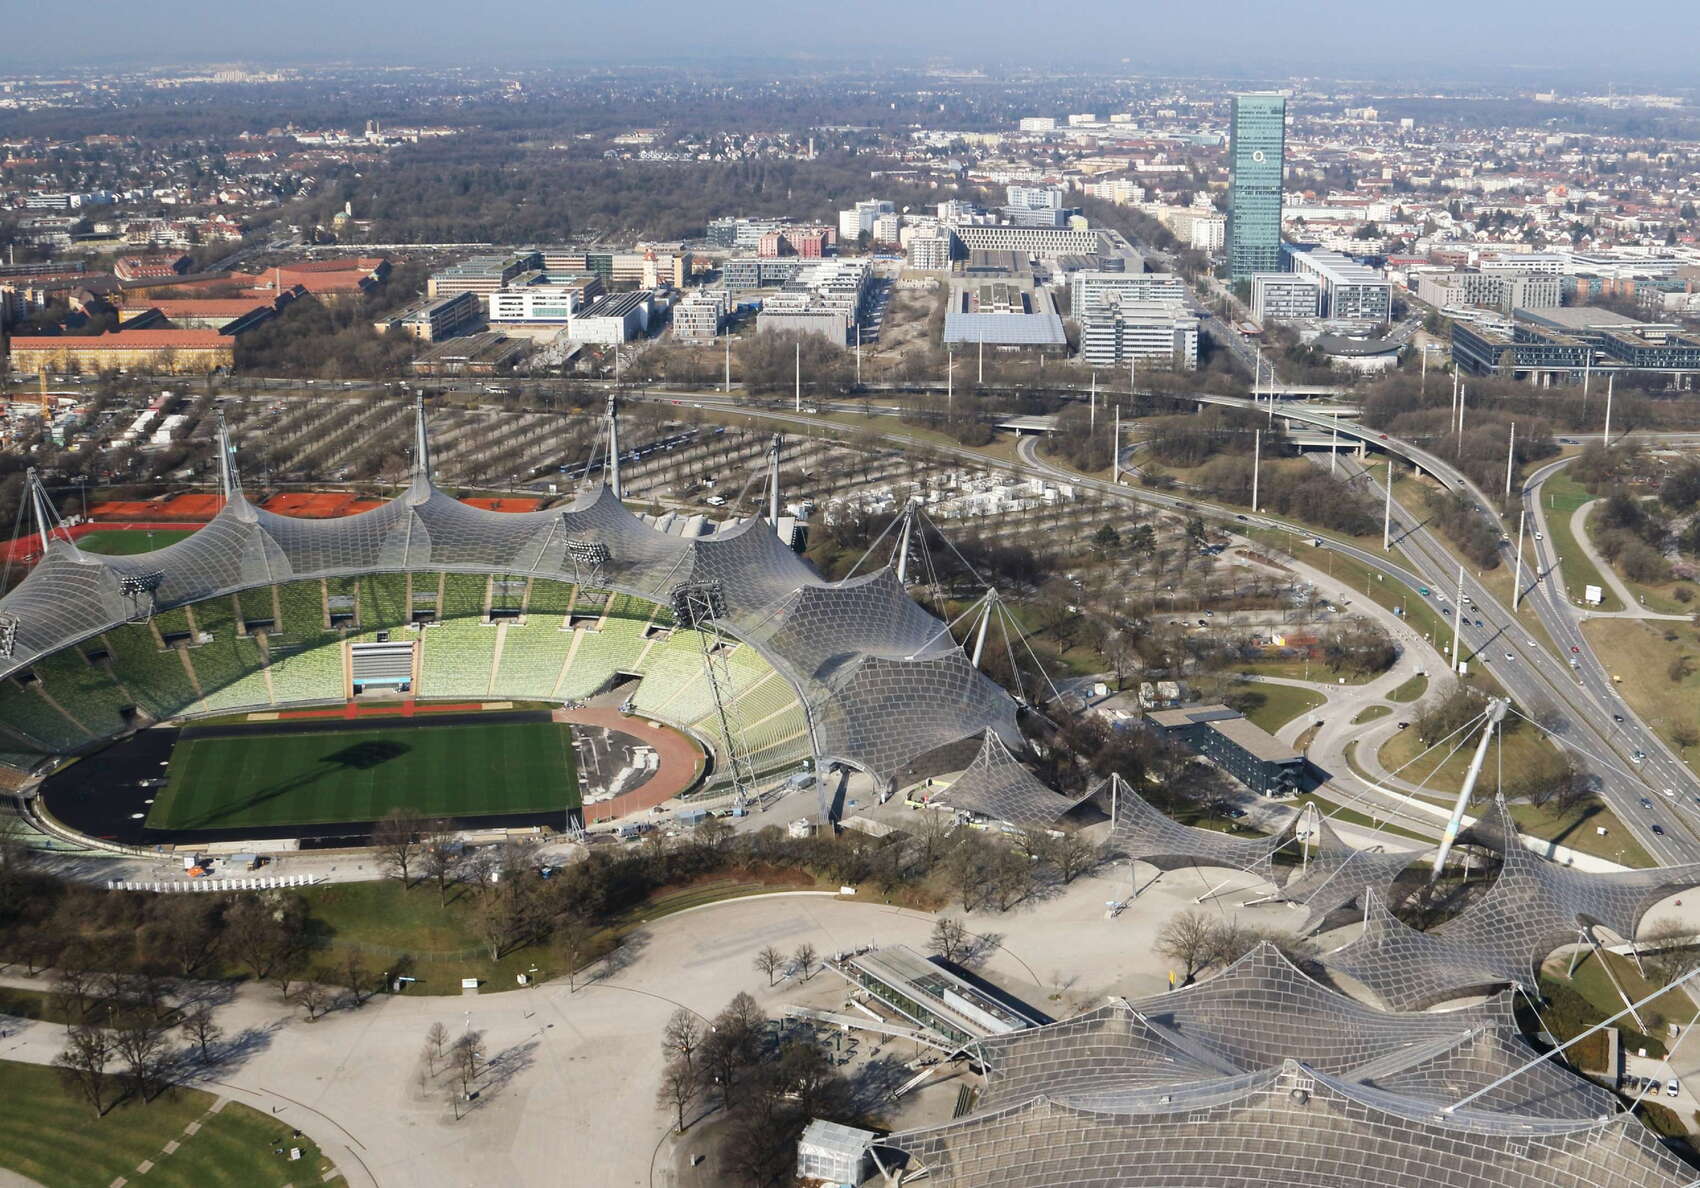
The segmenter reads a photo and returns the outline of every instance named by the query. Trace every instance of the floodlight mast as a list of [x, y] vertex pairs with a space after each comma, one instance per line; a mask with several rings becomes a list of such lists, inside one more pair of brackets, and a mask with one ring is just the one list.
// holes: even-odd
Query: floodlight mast
[[722, 648], [728, 641], [718, 626], [725, 613], [724, 592], [719, 580], [683, 582], [672, 591], [671, 601], [675, 620], [679, 627], [697, 632], [705, 673], [709, 682], [722, 737], [726, 745], [728, 766], [734, 788], [734, 805], [742, 810], [755, 796], [755, 773], [748, 757], [741, 717], [727, 694], [734, 683]]

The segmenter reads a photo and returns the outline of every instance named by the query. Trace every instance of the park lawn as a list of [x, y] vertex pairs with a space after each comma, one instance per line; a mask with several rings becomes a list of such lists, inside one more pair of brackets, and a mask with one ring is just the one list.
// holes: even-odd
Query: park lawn
[[[1621, 619], [1591, 619], [1581, 625], [1585, 636], [1610, 673], [1623, 678], [1616, 688], [1637, 715], [1676, 751], [1691, 770], [1700, 771], [1700, 749], [1680, 747], [1674, 738], [1683, 726], [1700, 732], [1700, 643], [1692, 626], [1676, 622]], [[1673, 662], [1686, 658], [1689, 670], [1677, 682], [1670, 679]], [[1667, 630], [1678, 635], [1675, 641], [1665, 639]]]
[[1301, 658], [1276, 658], [1234, 662], [1233, 671], [1245, 674], [1303, 680], [1332, 685], [1343, 681], [1348, 685], [1362, 684], [1374, 679], [1377, 674], [1367, 674], [1351, 671], [1334, 671], [1322, 660], [1308, 660]]
[[[1512, 816], [1525, 833], [1628, 866], [1647, 867], [1654, 863], [1616, 815], [1602, 803], [1591, 802], [1580, 816], [1559, 817], [1549, 808], [1538, 808], [1526, 803], [1511, 803]], [[1437, 747], [1399, 772], [1399, 768], [1425, 749], [1413, 730], [1397, 732], [1383, 746], [1379, 757], [1384, 768], [1411, 783], [1421, 782], [1433, 802], [1447, 807], [1462, 785], [1479, 736], [1473, 735], [1447, 759], [1446, 753], [1457, 739]], [[1472, 810], [1477, 814], [1488, 810], [1502, 756], [1505, 770], [1515, 770], [1539, 757], [1548, 744], [1531, 729], [1521, 729], [1504, 736], [1497, 734], [1487, 753]], [[1608, 830], [1603, 837], [1596, 832], [1596, 826]]]
[[[272, 1153], [275, 1141], [288, 1137], [291, 1128], [234, 1102], [209, 1118], [208, 1111], [217, 1100], [210, 1093], [178, 1087], [148, 1103], [122, 1102], [98, 1119], [84, 1100], [68, 1091], [51, 1067], [0, 1060], [0, 1165], [48, 1188], [106, 1188], [121, 1177], [140, 1184], [202, 1188], [209, 1185], [236, 1188], [279, 1188], [290, 1183], [318, 1183], [332, 1168], [305, 1137], [290, 1142], [303, 1148], [303, 1159], [294, 1163]], [[145, 1160], [158, 1160], [152, 1171], [138, 1177], [135, 1168]], [[188, 1124], [203, 1121], [196, 1135], [184, 1137]], [[174, 1154], [161, 1155], [166, 1143], [180, 1142]]]
[[1418, 701], [1423, 697], [1427, 690], [1428, 684], [1428, 676], [1419, 673], [1404, 682], [1388, 693], [1387, 699], [1394, 702], [1407, 703]]
[[1585, 585], [1601, 586], [1603, 600], [1598, 610], [1611, 611], [1625, 609], [1598, 569], [1584, 553], [1571, 530], [1571, 516], [1575, 509], [1596, 498], [1562, 471], [1543, 484], [1544, 508], [1553, 551], [1557, 554], [1566, 597], [1575, 605], [1580, 605]]
[[1325, 696], [1316, 691], [1289, 686], [1257, 682], [1236, 681], [1229, 685], [1226, 691], [1239, 704], [1246, 705], [1245, 716], [1265, 731], [1273, 733], [1289, 722], [1324, 704]]
[[361, 727], [318, 733], [248, 735], [186, 740], [173, 750], [165, 788], [148, 814], [149, 827], [185, 830], [265, 827], [378, 820], [393, 808], [405, 807], [429, 817], [536, 813], [576, 807], [580, 802], [570, 727], [560, 723], [496, 723], [441, 726]]
[[161, 529], [151, 531], [126, 529], [95, 530], [77, 538], [76, 543], [81, 550], [106, 555], [135, 555], [163, 548], [186, 538], [192, 534], [192, 529]]
[[[1629, 957], [1603, 950], [1591, 951], [1578, 960], [1573, 977], [1564, 978], [1569, 958], [1553, 957], [1541, 970], [1542, 980], [1568, 986], [1589, 1002], [1605, 1018], [1620, 1012], [1627, 1005], [1612, 980], [1613, 975], [1632, 1003], [1657, 990], [1659, 985], [1644, 978]], [[1639, 1010], [1644, 1021], [1650, 1012], [1661, 1015], [1668, 1021], [1686, 1023], [1694, 1015], [1694, 1003], [1680, 990], [1671, 990]], [[1633, 1017], [1627, 1016], [1616, 1025], [1623, 1033], [1623, 1045], [1630, 1050], [1645, 1046], [1650, 1057], [1662, 1058], [1666, 1053], [1663, 1034], [1642, 1036], [1636, 1031]], [[1600, 961], [1601, 954], [1610, 963], [1612, 976], [1608, 976]]]
[[1388, 715], [1392, 712], [1388, 706], [1382, 705], [1370, 705], [1353, 718], [1351, 724], [1364, 724]]

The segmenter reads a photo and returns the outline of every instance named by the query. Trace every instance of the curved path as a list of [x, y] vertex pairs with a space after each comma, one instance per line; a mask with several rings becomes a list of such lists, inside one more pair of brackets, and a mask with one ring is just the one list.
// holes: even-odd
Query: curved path
[[[1581, 618], [1632, 618], [1692, 622], [1693, 615], [1664, 613], [1647, 610], [1609, 561], [1600, 554], [1591, 539], [1587, 525], [1588, 518], [1594, 508], [1605, 501], [1597, 499], [1584, 503], [1573, 511], [1570, 522], [1571, 532], [1582, 552], [1598, 571], [1603, 579], [1626, 609], [1614, 612], [1587, 610], [1581, 612]], [[1574, 601], [1575, 593], [1567, 591]]]

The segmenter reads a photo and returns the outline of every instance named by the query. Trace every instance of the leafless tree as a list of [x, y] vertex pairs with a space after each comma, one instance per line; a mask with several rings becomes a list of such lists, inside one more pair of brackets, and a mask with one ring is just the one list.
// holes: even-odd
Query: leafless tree
[[1180, 964], [1183, 970], [1182, 981], [1189, 980], [1210, 961], [1217, 948], [1216, 929], [1209, 917], [1200, 912], [1188, 910], [1173, 917], [1159, 929], [1154, 948], [1158, 954]]
[[766, 974], [769, 978], [770, 989], [775, 983], [777, 972], [783, 967], [785, 959], [783, 954], [773, 946], [767, 946], [760, 950], [754, 960], [754, 965], [757, 970]]
[[673, 1059], [681, 1062], [688, 1068], [693, 1066], [693, 1056], [703, 1040], [704, 1033], [703, 1022], [698, 1015], [686, 1008], [679, 1008], [670, 1017], [663, 1033], [662, 1044], [663, 1050]]
[[576, 992], [576, 974], [590, 960], [597, 931], [588, 921], [575, 913], [568, 913], [559, 920], [553, 933], [554, 943], [569, 981], [569, 993]]
[[1071, 884], [1074, 878], [1094, 868], [1102, 859], [1102, 847], [1088, 844], [1078, 832], [1064, 832], [1063, 836], [1055, 841], [1050, 852], [1050, 859], [1057, 868], [1065, 884]]
[[419, 848], [417, 863], [422, 878], [434, 882], [438, 888], [440, 905], [446, 905], [447, 887], [460, 876], [463, 865], [464, 846], [454, 835], [452, 823], [444, 819], [430, 822]]
[[970, 939], [968, 931], [961, 921], [953, 917], [940, 917], [935, 923], [929, 939], [929, 947], [946, 961], [954, 963], [966, 954], [970, 946]]
[[476, 1031], [467, 1031], [455, 1040], [452, 1049], [452, 1059], [458, 1075], [463, 1094], [469, 1094], [483, 1067], [485, 1052], [483, 1033]]
[[438, 1064], [443, 1061], [448, 1043], [448, 1033], [444, 1024], [439, 1021], [432, 1024], [428, 1029], [424, 1046], [424, 1053], [432, 1076], [436, 1076]]
[[305, 979], [296, 987], [293, 997], [305, 1012], [309, 1022], [314, 1022], [322, 1015], [328, 1011], [334, 998], [334, 993], [331, 987], [319, 979], [319, 971], [314, 971], [312, 975]]
[[179, 1024], [179, 1029], [188, 1041], [194, 1044], [203, 1063], [208, 1062], [211, 1047], [222, 1038], [222, 1029], [215, 1023], [213, 1009], [204, 1003], [188, 1011]]
[[792, 958], [806, 983], [812, 975], [811, 968], [817, 960], [817, 951], [811, 943], [804, 942], [795, 949]]
[[65, 1047], [55, 1058], [54, 1063], [65, 1083], [88, 1102], [99, 1118], [109, 1109], [108, 1092], [110, 1077], [108, 1070], [114, 1054], [112, 1040], [108, 1033], [100, 1028], [77, 1024], [67, 1029]]
[[112, 1033], [113, 1052], [125, 1062], [124, 1078], [130, 1089], [142, 1102], [150, 1101], [164, 1086], [166, 1069], [169, 1059], [165, 1027], [150, 1019], [137, 1018]]
[[350, 950], [345, 957], [342, 971], [354, 1006], [358, 1007], [363, 1005], [374, 991], [370, 971], [367, 967], [364, 960], [356, 950]]
[[683, 1134], [685, 1130], [685, 1109], [695, 1100], [700, 1088], [700, 1074], [687, 1061], [675, 1060], [666, 1067], [657, 1096], [660, 1103], [673, 1106], [676, 1111], [676, 1133]]
[[372, 837], [373, 846], [380, 864], [391, 877], [397, 878], [405, 889], [411, 886], [411, 874], [418, 862], [423, 838], [427, 829], [426, 822], [413, 810], [397, 806], [376, 823]]

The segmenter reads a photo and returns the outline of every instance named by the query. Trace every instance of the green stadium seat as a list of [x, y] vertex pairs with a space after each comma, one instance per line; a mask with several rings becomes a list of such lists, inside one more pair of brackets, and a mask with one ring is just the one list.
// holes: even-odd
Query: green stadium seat
[[489, 694], [498, 630], [496, 625], [483, 623], [475, 614], [444, 620], [425, 629], [422, 634], [423, 644], [416, 695], [425, 698], [483, 698]]
[[574, 637], [573, 633], [559, 629], [560, 615], [528, 615], [523, 625], [512, 622], [506, 624], [500, 659], [491, 692], [498, 696], [519, 699], [538, 700], [551, 699]]
[[484, 615], [488, 578], [482, 575], [446, 574], [443, 579], [442, 605], [439, 609], [439, 617], [446, 620], [468, 617], [480, 618]]

